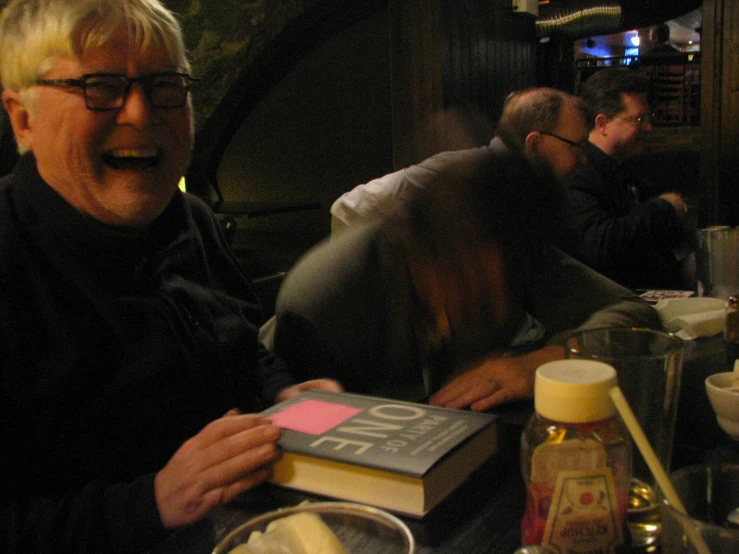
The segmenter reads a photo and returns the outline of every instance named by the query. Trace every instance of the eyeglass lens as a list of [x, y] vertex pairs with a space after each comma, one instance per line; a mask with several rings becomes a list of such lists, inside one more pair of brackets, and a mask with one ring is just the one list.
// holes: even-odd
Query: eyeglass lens
[[89, 109], [98, 110], [116, 109], [123, 106], [133, 83], [141, 83], [143, 90], [152, 106], [156, 108], [174, 108], [183, 106], [186, 102], [189, 85], [186, 75], [172, 74], [160, 74], [139, 78], [128, 78], [124, 76], [109, 75], [103, 76], [90, 75], [84, 81], [84, 90], [86, 105]]
[[634, 124], [639, 127], [644, 127], [653, 121], [654, 115], [653, 113], [644, 114], [639, 116], [631, 117], [621, 118]]

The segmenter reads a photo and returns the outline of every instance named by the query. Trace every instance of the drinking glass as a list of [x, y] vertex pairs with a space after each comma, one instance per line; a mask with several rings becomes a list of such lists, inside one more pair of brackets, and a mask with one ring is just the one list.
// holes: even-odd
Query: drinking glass
[[653, 486], [638, 479], [632, 478], [628, 492], [627, 521], [630, 537], [630, 545], [634, 547], [643, 547], [655, 544], [661, 535], [663, 529], [660, 505], [657, 494]]
[[[618, 382], [630, 406], [662, 465], [669, 471], [671, 460], [675, 424], [682, 372], [683, 354], [683, 342], [678, 337], [655, 330], [639, 328], [611, 328], [580, 331], [569, 336], [565, 342], [568, 357], [601, 361], [613, 366], [617, 372]], [[634, 448], [633, 480], [629, 498], [628, 522], [633, 546], [644, 546], [656, 542], [661, 532], [660, 513], [656, 495], [656, 484], [649, 468], [638, 449]]]
[[[686, 510], [687, 515], [677, 510], [664, 499], [662, 505], [664, 531], [661, 541], [662, 552], [673, 554], [691, 554], [705, 552], [705, 546], [713, 554], [736, 554], [739, 550], [739, 465], [697, 465], [683, 468], [671, 474], [671, 480], [677, 494]], [[704, 542], [701, 551], [686, 531], [687, 525], [695, 529]]]
[[714, 226], [698, 230], [698, 248], [696, 253], [698, 285], [698, 295], [703, 296], [711, 296], [724, 300], [730, 295], [739, 291], [739, 227], [721, 226]]

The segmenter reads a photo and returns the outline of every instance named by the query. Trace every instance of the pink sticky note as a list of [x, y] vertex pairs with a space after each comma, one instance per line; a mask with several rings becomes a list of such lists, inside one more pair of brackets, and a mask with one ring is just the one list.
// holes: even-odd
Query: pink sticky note
[[337, 403], [310, 399], [292, 405], [277, 413], [269, 416], [272, 422], [281, 428], [316, 435], [322, 434], [347, 420], [362, 411], [362, 409]]

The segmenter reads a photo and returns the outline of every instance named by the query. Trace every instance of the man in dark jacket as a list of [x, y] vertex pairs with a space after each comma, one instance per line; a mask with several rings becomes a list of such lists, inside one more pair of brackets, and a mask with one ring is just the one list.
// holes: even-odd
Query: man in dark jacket
[[672, 54], [679, 53], [679, 51], [669, 43], [670, 35], [670, 29], [668, 25], [664, 23], [657, 25], [650, 29], [649, 36], [651, 47], [644, 55], [651, 55]]
[[191, 79], [178, 22], [157, 0], [13, 0], [0, 17], [0, 75], [3, 101], [23, 155], [13, 173], [0, 182], [0, 501], [0, 551], [5, 553], [146, 552], [177, 528], [192, 523], [268, 478], [281, 431], [258, 413], [265, 406], [310, 387], [337, 389], [338, 384], [325, 380], [295, 386], [280, 361], [258, 344], [256, 325], [259, 308], [248, 279], [225, 242], [213, 214], [204, 203], [177, 190], [187, 165], [192, 143]]
[[626, 160], [642, 151], [644, 135], [652, 131], [651, 114], [647, 98], [648, 82], [641, 74], [627, 69], [607, 68], [596, 73], [586, 81], [581, 92], [591, 127], [587, 148], [588, 162], [577, 167], [571, 180], [566, 184], [564, 222], [570, 232], [564, 248], [577, 258], [619, 283], [633, 289], [693, 289], [690, 235], [686, 222], [687, 204], [678, 192], [667, 192], [653, 198], [648, 198], [645, 188]]

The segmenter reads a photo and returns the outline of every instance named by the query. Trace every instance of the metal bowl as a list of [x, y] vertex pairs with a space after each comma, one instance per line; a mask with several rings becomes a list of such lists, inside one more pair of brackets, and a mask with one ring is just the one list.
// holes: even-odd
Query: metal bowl
[[213, 549], [212, 554], [227, 554], [239, 545], [247, 542], [252, 532], [257, 531], [264, 532], [268, 524], [273, 521], [289, 515], [305, 512], [313, 513], [319, 515], [323, 521], [336, 535], [348, 551], [353, 554], [364, 552], [391, 554], [413, 554], [415, 550], [415, 540], [408, 526], [398, 518], [381, 509], [359, 504], [339, 502], [315, 502], [281, 509], [260, 515], [246, 522], [227, 534]]

